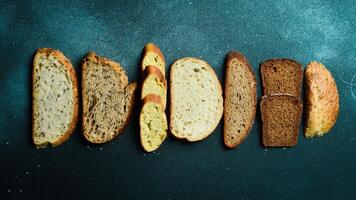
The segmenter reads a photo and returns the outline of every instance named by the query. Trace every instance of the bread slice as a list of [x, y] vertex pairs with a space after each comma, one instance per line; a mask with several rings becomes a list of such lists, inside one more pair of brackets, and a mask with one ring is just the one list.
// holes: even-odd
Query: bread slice
[[161, 51], [156, 45], [152, 43], [148, 43], [144, 48], [142, 61], [141, 65], [142, 69], [143, 72], [147, 66], [152, 65], [150, 66], [155, 66], [160, 70], [164, 77], [165, 75], [165, 59], [162, 52]]
[[263, 136], [263, 145], [267, 147], [288, 147], [295, 146], [297, 143], [299, 127], [302, 114], [303, 107], [301, 99], [298, 97], [292, 96], [288, 94], [271, 94], [273, 95], [263, 96], [260, 103], [261, 109]]
[[317, 136], [321, 136], [330, 131], [333, 126], [336, 122], [338, 116], [339, 110], [339, 97], [337, 87], [334, 79], [331, 74], [326, 68], [323, 64], [314, 61], [309, 64], [306, 69], [305, 74], [306, 79], [307, 117], [307, 122], [305, 130], [305, 137], [310, 138]]
[[143, 100], [146, 96], [150, 94], [154, 94], [158, 95], [161, 99], [161, 101], [163, 106], [163, 110], [165, 110], [166, 106], [167, 86], [167, 82], [160, 70], [156, 67], [148, 65], [145, 69], [144, 73], [144, 77], [145, 77], [142, 85], [141, 94], [141, 99]]
[[247, 59], [241, 53], [232, 51], [227, 54], [226, 61], [226, 69], [224, 99], [224, 142], [227, 147], [234, 148], [240, 144], [248, 135], [253, 125], [255, 117], [257, 101], [256, 82], [256, 78], [252, 68]]
[[301, 97], [301, 88], [303, 75], [302, 70], [302, 65], [297, 62], [293, 60], [287, 59], [273, 59], [265, 61], [261, 64], [261, 71], [263, 86], [263, 91], [264, 95], [279, 93], [287, 93], [297, 97]]
[[161, 101], [161, 97], [153, 94], [149, 94], [144, 98], [142, 107], [140, 115], [140, 133], [141, 143], [145, 151], [151, 152], [159, 148], [167, 136], [167, 130], [168, 128], [166, 115]]
[[45, 147], [49, 145], [56, 146], [66, 141], [70, 136], [74, 130], [77, 122], [78, 114], [78, 86], [76, 73], [71, 63], [60, 51], [48, 48], [37, 49], [33, 62], [32, 87], [32, 135], [33, 141], [36, 147]]
[[122, 132], [128, 123], [130, 115], [133, 109], [134, 101], [134, 93], [137, 86], [135, 82], [129, 84], [127, 75], [120, 64], [103, 57], [99, 56], [94, 53], [88, 53], [82, 63], [82, 83], [83, 117], [83, 134], [87, 140], [93, 143], [105, 143], [115, 138], [118, 134]]
[[177, 60], [173, 63], [171, 68], [170, 77], [170, 130], [173, 135], [179, 138], [183, 138], [189, 141], [198, 141], [204, 139], [212, 133], [218, 124], [223, 114], [223, 102], [221, 85], [214, 71], [208, 63], [196, 58], [188, 57]]

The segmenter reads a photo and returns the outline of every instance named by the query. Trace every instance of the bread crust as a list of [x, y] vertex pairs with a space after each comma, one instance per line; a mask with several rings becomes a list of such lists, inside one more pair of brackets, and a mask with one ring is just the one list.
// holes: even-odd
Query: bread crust
[[[225, 146], [232, 149], [236, 147], [240, 144], [246, 139], [250, 132], [253, 126], [256, 113], [257, 101], [257, 92], [256, 87], [257, 83], [256, 79], [255, 74], [250, 64], [247, 59], [242, 53], [234, 51], [232, 51], [227, 54], [225, 61], [226, 69], [225, 73], [224, 98], [224, 129], [223, 133], [224, 141]], [[228, 86], [230, 83], [232, 74], [230, 73], [229, 73], [232, 60], [236, 59], [240, 62], [242, 62], [245, 67], [250, 73], [253, 77], [253, 79], [249, 81], [253, 82], [252, 83], [251, 86], [251, 90], [254, 91], [253, 94], [253, 101], [251, 104], [252, 108], [253, 106], [252, 120], [245, 123], [247, 124], [246, 128], [242, 129], [245, 132], [240, 132], [241, 138], [237, 138], [237, 139], [234, 144], [230, 143], [229, 143], [227, 138], [228, 136], [229, 124], [227, 124], [228, 119], [226, 114], [227, 110], [227, 106], [230, 102], [225, 101], [230, 98], [226, 97], [231, 94], [228, 93]]]
[[94, 62], [102, 65], [106, 65], [111, 67], [117, 74], [122, 74], [122, 73], [126, 76], [119, 76], [121, 77], [121, 81], [125, 83], [125, 87], [121, 89], [133, 90], [133, 96], [137, 87], [137, 83], [135, 82], [128, 83], [128, 78], [124, 70], [120, 64], [113, 61], [107, 58], [97, 55], [93, 52], [89, 52], [84, 58], [82, 62], [82, 93], [83, 109], [82, 120], [83, 134], [86, 139], [90, 142], [96, 144], [100, 144], [109, 142], [116, 138], [117, 136], [121, 134], [128, 125], [130, 121], [134, 105], [134, 95], [131, 99], [131, 105], [128, 112], [127, 118], [125, 119], [125, 123], [122, 127], [122, 128], [117, 130], [110, 140], [97, 141], [93, 140], [88, 136], [91, 134], [86, 132], [85, 114], [86, 110], [84, 109], [84, 105], [88, 104], [88, 99], [87, 95], [85, 95], [87, 92], [85, 88], [85, 83], [86, 77], [84, 72], [87, 70], [86, 67], [86, 62]]
[[[42, 148], [46, 147], [50, 145], [54, 147], [59, 145], [63, 143], [68, 140], [71, 135], [74, 131], [78, 120], [79, 107], [78, 90], [78, 84], [76, 72], [71, 63], [64, 55], [61, 51], [50, 48], [39, 48], [36, 52], [33, 61], [33, 70], [37, 63], [37, 56], [43, 54], [47, 55], [51, 54], [58, 59], [59, 62], [63, 64], [66, 68], [67, 71], [69, 72], [73, 87], [72, 86], [73, 94], [73, 112], [72, 119], [71, 121], [68, 129], [61, 138], [52, 143], [36, 144], [35, 144], [34, 139], [34, 134], [32, 138], [34, 143], [37, 148]], [[33, 71], [32, 74], [32, 83], [34, 86], [35, 76], [35, 71]], [[32, 133], [34, 133], [34, 117], [32, 117]], [[34, 109], [34, 105], [32, 102], [32, 113], [34, 113], [35, 107]], [[35, 93], [34, 95], [34, 90], [32, 90], [32, 98], [34, 99]]]
[[[174, 87], [172, 83], [173, 83], [174, 77], [175, 66], [178, 62], [182, 62], [186, 60], [190, 60], [201, 63], [202, 62], [214, 78], [216, 80], [218, 87], [218, 91], [221, 96], [222, 97], [222, 89], [221, 84], [213, 68], [205, 61], [197, 58], [191, 57], [187, 57], [176, 60], [171, 66], [170, 75], [169, 87], [170, 93], [170, 104], [169, 111], [170, 109], [169, 124], [169, 129], [173, 136], [179, 139], [184, 139], [190, 142], [193, 142], [200, 141], [206, 138], [210, 135], [211, 135], [218, 125], [222, 117], [223, 113], [223, 104], [221, 104], [222, 105], [219, 109], [217, 113], [218, 117], [213, 126], [203, 134], [202, 133], [202, 137], [192, 138], [187, 137], [179, 135], [179, 134], [174, 132], [173, 129], [173, 120], [174, 118], [172, 113], [174, 113], [173, 104], [172, 100], [174, 99], [173, 90], [174, 92]], [[223, 103], [223, 97], [222, 99], [221, 97], [222, 103]]]
[[303, 80], [303, 74], [302, 65], [298, 62], [294, 60], [286, 58], [274, 58], [263, 61], [261, 64], [261, 69], [263, 93], [264, 95], [270, 95], [268, 94], [267, 94], [266, 83], [266, 78], [264, 75], [264, 69], [268, 64], [269, 63], [277, 63], [277, 62], [281, 63], [290, 62], [297, 66], [298, 74], [300, 77], [299, 76], [298, 88], [296, 96], [301, 97], [301, 88]]
[[[153, 43], [148, 43], [144, 48], [143, 52], [144, 52], [143, 56], [141, 60], [141, 71], [145, 71], [144, 70], [143, 62], [144, 58], [148, 52], [153, 52], [159, 56], [162, 60], [165, 66], [166, 61], [165, 63], [165, 58], [159, 47], [158, 47]], [[164, 71], [160, 72], [165, 76], [165, 69], [162, 70]]]
[[[166, 90], [166, 97], [164, 102], [162, 98], [162, 104], [165, 111], [167, 96], [167, 82], [164, 76], [160, 70], [156, 67], [151, 65], [148, 65], [144, 71], [144, 79], [142, 83], [142, 87], [144, 85], [145, 81], [146, 81], [148, 76], [151, 75], [156, 76], [164, 86]], [[141, 100], [144, 100], [142, 99], [143, 95], [143, 90], [141, 87]]]
[[[322, 63], [314, 62], [309, 63], [305, 71], [306, 83], [307, 112], [306, 119], [305, 134], [304, 134], [306, 138], [311, 138], [315, 136], [321, 136], [330, 131], [336, 122], [339, 112], [339, 96], [337, 87], [334, 79], [331, 74]], [[322, 120], [318, 119], [322, 116]]]

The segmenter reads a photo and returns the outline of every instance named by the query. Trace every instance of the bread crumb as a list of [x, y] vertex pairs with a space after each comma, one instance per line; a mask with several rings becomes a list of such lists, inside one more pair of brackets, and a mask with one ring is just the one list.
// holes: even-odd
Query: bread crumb
[[29, 173], [29, 171], [28, 171], [25, 172], [27, 176]]
[[11, 191], [11, 189], [8, 189], [9, 194]]
[[101, 152], [103, 149], [102, 147], [99, 148]]
[[286, 147], [283, 147], [283, 150], [286, 150]]
[[22, 189], [19, 189], [19, 192], [22, 193]]
[[9, 141], [7, 141], [6, 144], [7, 146], [9, 143]]

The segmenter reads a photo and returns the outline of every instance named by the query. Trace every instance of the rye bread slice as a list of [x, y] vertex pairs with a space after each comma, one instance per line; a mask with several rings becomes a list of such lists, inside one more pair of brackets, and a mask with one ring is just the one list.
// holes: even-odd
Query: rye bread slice
[[308, 65], [305, 71], [306, 83], [307, 115], [305, 133], [306, 138], [311, 138], [317, 136], [322, 136], [329, 131], [330, 131], [336, 122], [338, 116], [339, 110], [339, 96], [337, 87], [334, 79], [331, 74], [323, 64], [314, 61], [309, 64]]
[[267, 95], [279, 93], [287, 93], [297, 97], [301, 97], [301, 88], [303, 76], [302, 65], [295, 61], [290, 59], [271, 59], [264, 61], [261, 65], [261, 71], [263, 87], [263, 95]]
[[291, 147], [296, 145], [297, 143], [299, 128], [303, 109], [302, 100], [298, 97], [292, 96], [288, 94], [270, 94], [272, 95], [263, 96], [260, 103], [261, 109], [262, 124], [263, 134], [263, 145], [267, 147]]
[[37, 50], [33, 62], [32, 85], [32, 138], [36, 147], [40, 148], [48, 146], [57, 146], [68, 140], [75, 128], [78, 117], [78, 84], [75, 70], [69, 60], [60, 51], [49, 48], [42, 48]]
[[226, 73], [225, 80], [224, 103], [224, 142], [227, 147], [234, 148], [243, 142], [248, 135], [253, 125], [255, 117], [257, 101], [256, 82], [256, 78], [252, 68], [245, 56], [238, 52], [231, 51], [226, 57]]
[[88, 53], [82, 63], [82, 78], [83, 122], [83, 134], [87, 140], [93, 143], [104, 143], [110, 141], [119, 135], [127, 125], [134, 106], [134, 93], [137, 86], [135, 82], [129, 84], [127, 75], [120, 64], [106, 58], [99, 56], [94, 53]]

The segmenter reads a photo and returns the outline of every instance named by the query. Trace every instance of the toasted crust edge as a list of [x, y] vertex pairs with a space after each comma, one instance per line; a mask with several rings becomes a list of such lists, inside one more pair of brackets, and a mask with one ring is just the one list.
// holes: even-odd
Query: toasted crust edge
[[[143, 51], [143, 55], [141, 61], [141, 71], [144, 71], [143, 62], [144, 58], [148, 52], [153, 52], [157, 54], [162, 60], [165, 66], [166, 63], [165, 58], [162, 52], [158, 46], [153, 43], [147, 43], [145, 46]], [[167, 74], [165, 73], [165, 69], [163, 69], [164, 71], [160, 73], [162, 73], [163, 75]]]
[[[142, 83], [142, 88], [148, 76], [151, 75], [156, 76], [164, 86], [166, 90], [165, 98], [165, 102], [162, 98], [162, 103], [164, 110], [165, 110], [167, 102], [167, 81], [162, 73], [157, 67], [150, 65], [148, 65], [144, 71], [144, 79]], [[141, 100], [145, 99], [143, 97], [142, 99], [143, 95], [143, 89], [141, 88]], [[148, 96], [147, 94], [146, 96]]]
[[[200, 141], [206, 138], [211, 135], [218, 125], [222, 117], [223, 113], [223, 93], [222, 89], [221, 84], [213, 68], [205, 61], [197, 58], [191, 57], [186, 57], [178, 59], [171, 65], [170, 76], [169, 86], [170, 94], [170, 104], [169, 111], [170, 109], [169, 124], [169, 129], [172, 135], [177, 138], [180, 139], [184, 139], [190, 142], [193, 142]], [[174, 95], [173, 94], [174, 88], [172, 83], [174, 79], [174, 77], [175, 65], [179, 62], [180, 62], [191, 59], [197, 62], [199, 62], [205, 65], [216, 81], [218, 86], [218, 92], [220, 93], [221, 97], [221, 106], [217, 113], [215, 113], [219, 116], [218, 118], [212, 127], [208, 130], [200, 137], [192, 138], [184, 136], [182, 136], [178, 134], [173, 131], [173, 118], [174, 120], [173, 113], [174, 113], [173, 104]]]
[[65, 66], [67, 71], [69, 71], [70, 77], [73, 85], [72, 90], [73, 88], [73, 112], [72, 119], [71, 121], [68, 129], [61, 138], [52, 143], [49, 142], [41, 144], [35, 144], [34, 139], [34, 118], [33, 114], [35, 109], [34, 107], [34, 103], [32, 103], [32, 136], [33, 144], [38, 148], [42, 148], [46, 147], [50, 145], [53, 147], [57, 146], [63, 143], [68, 140], [74, 131], [78, 120], [79, 107], [78, 90], [78, 82], [76, 73], [74, 68], [70, 61], [64, 55], [61, 51], [50, 48], [39, 48], [38, 50], [37, 48], [35, 55], [34, 54], [32, 73], [32, 99], [34, 99], [34, 93], [33, 86], [35, 79], [35, 74], [34, 67], [37, 63], [37, 57], [41, 54], [45, 54], [47, 55], [52, 54], [56, 57], [57, 57], [59, 62], [60, 62]]
[[263, 95], [271, 95], [266, 93], [265, 81], [264, 72], [263, 74], [264, 68], [267, 63], [274, 62], [283, 62], [288, 61], [293, 63], [297, 65], [298, 67], [299, 72], [298, 74], [300, 75], [299, 88], [297, 96], [300, 97], [301, 97], [301, 88], [303, 81], [303, 69], [301, 64], [295, 60], [287, 58], [273, 58], [263, 61], [260, 65], [260, 69], [262, 84]]
[[[124, 69], [120, 64], [114, 61], [102, 56], [100, 56], [93, 52], [88, 52], [82, 61], [82, 98], [83, 104], [87, 104], [88, 99], [86, 94], [85, 83], [86, 77], [84, 72], [87, 70], [84, 64], [88, 61], [93, 61], [95, 62], [102, 63], [109, 66], [119, 75], [122, 71], [125, 75], [127, 80], [129, 79], [128, 78]], [[137, 88], [137, 83], [135, 82], [128, 83], [128, 81], [124, 89], [128, 89], [129, 87], [133, 87], [133, 96], [131, 99], [130, 107], [128, 113], [125, 123], [122, 128], [117, 130], [111, 139], [98, 142], [96, 141], [92, 141], [90, 137], [89, 138], [90, 133], [86, 133], [85, 125], [85, 116], [86, 110], [84, 110], [84, 106], [83, 106], [82, 123], [82, 133], [86, 139], [88, 141], [94, 144], [100, 144], [107, 143], [113, 140], [121, 134], [128, 125], [130, 121], [135, 101], [135, 92]]]
[[[257, 84], [256, 77], [251, 65], [250, 64], [247, 59], [242, 53], [235, 51], [230, 51], [227, 55], [225, 59], [225, 64], [226, 68], [225, 75], [224, 96], [224, 127], [223, 134], [224, 142], [225, 146], [231, 149], [235, 148], [243, 142], [247, 137], [249, 135], [254, 123], [255, 118], [256, 114], [257, 104]], [[252, 105], [253, 105], [253, 112], [252, 121], [248, 122], [250, 124], [245, 128], [244, 129], [245, 131], [242, 137], [233, 144], [230, 145], [227, 141], [227, 127], [228, 125], [226, 124], [227, 120], [225, 113], [226, 104], [230, 102], [226, 102], [227, 90], [228, 81], [230, 80], [230, 76], [231, 76], [229, 72], [230, 66], [230, 62], [234, 59], [236, 59], [243, 63], [245, 67], [246, 70], [247, 68], [253, 77], [254, 77], [252, 81], [254, 83], [252, 88], [250, 88], [254, 91], [253, 93], [253, 97], [254, 101]]]

